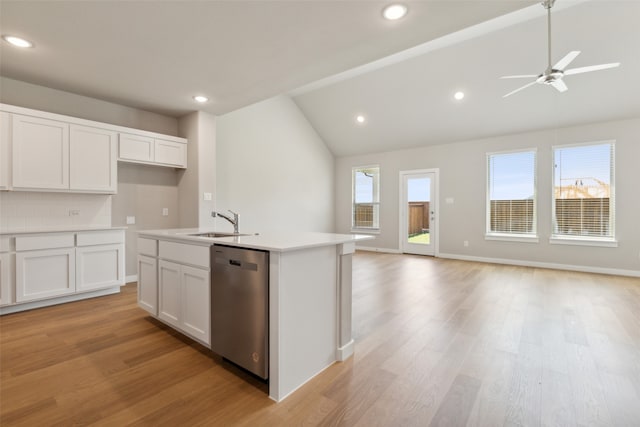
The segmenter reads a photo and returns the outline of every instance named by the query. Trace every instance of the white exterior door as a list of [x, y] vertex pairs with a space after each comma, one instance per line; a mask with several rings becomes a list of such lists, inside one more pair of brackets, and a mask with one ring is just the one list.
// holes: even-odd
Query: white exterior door
[[154, 316], [158, 316], [158, 280], [157, 259], [148, 256], [138, 255], [138, 306], [147, 311]]
[[437, 170], [421, 170], [417, 171], [400, 171], [400, 183], [401, 187], [400, 194], [400, 248], [403, 253], [434, 256], [437, 252], [437, 188]]
[[19, 115], [13, 115], [12, 125], [13, 183], [14, 189], [69, 189], [69, 125], [65, 123], [51, 120]]
[[95, 191], [110, 193], [116, 193], [117, 189], [117, 133], [101, 129], [76, 125], [70, 125], [70, 190]]

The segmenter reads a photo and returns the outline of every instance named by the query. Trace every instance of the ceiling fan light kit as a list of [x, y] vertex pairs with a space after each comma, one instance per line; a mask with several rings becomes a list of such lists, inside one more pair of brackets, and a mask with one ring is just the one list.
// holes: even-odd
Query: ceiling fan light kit
[[621, 64], [619, 62], [568, 69], [565, 68], [580, 54], [580, 51], [571, 51], [553, 66], [551, 64], [551, 10], [556, 0], [544, 0], [541, 4], [547, 11], [548, 47], [548, 64], [547, 68], [543, 73], [536, 75], [514, 75], [501, 77], [501, 79], [535, 78], [535, 80], [510, 92], [503, 96], [505, 98], [523, 90], [537, 83], [542, 84], [550, 85], [560, 92], [564, 92], [569, 89], [562, 79], [564, 76], [602, 70], [617, 67]]

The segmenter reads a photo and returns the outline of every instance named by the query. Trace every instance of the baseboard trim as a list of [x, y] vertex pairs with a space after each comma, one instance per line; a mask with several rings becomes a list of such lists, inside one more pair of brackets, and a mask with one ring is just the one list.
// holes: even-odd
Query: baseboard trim
[[356, 245], [356, 250], [375, 252], [385, 253], [392, 254], [399, 254], [403, 253], [401, 251], [396, 249], [382, 248], [363, 246]]
[[640, 277], [640, 271], [598, 267], [575, 265], [520, 260], [480, 257], [454, 254], [444, 253], [437, 255], [442, 258], [468, 261], [510, 265], [541, 268], [582, 272], [613, 275], [633, 277]]
[[126, 276], [125, 278], [125, 283], [137, 282], [138, 280], [138, 275], [137, 274], [135, 275]]
[[338, 348], [336, 352], [336, 357], [338, 361], [342, 362], [346, 360], [354, 354], [354, 347], [355, 343], [353, 339], [351, 339], [350, 342], [341, 347]]
[[17, 303], [17, 304], [0, 308], [0, 315], [14, 313], [39, 308], [65, 303], [114, 294], [120, 292], [120, 286], [116, 286], [99, 290], [97, 291], [80, 293], [54, 298], [44, 300], [21, 303]]

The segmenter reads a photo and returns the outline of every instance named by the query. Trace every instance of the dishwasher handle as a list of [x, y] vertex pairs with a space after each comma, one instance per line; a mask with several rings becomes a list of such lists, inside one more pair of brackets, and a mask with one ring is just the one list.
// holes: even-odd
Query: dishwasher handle
[[258, 269], [258, 264], [250, 262], [244, 262], [240, 260], [229, 258], [219, 257], [215, 257], [214, 262], [217, 265], [230, 268], [239, 268], [244, 270], [257, 271]]

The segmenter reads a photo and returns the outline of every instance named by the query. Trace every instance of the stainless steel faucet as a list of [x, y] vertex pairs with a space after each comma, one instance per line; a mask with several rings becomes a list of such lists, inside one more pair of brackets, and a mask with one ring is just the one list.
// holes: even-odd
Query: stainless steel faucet
[[234, 233], [238, 234], [239, 232], [239, 214], [236, 213], [230, 210], [229, 211], [232, 215], [233, 213], [233, 219], [226, 215], [215, 211], [212, 211], [211, 215], [215, 218], [216, 217], [221, 217], [225, 219], [229, 222], [234, 226]]

